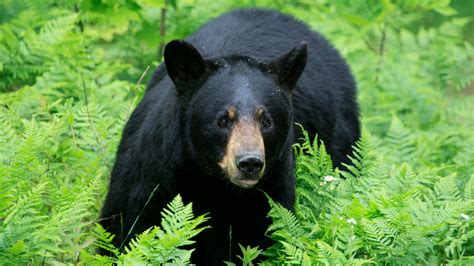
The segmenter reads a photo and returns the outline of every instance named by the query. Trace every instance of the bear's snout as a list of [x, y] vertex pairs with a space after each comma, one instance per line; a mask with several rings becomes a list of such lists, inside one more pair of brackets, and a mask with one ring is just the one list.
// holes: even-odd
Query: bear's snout
[[262, 158], [260, 157], [258, 153], [251, 153], [249, 154], [245, 154], [237, 156], [236, 160], [236, 164], [241, 173], [245, 175], [245, 177], [249, 177], [251, 180], [253, 176], [257, 174], [262, 170], [264, 166], [264, 162]]
[[243, 120], [236, 123], [231, 132], [228, 141], [225, 154], [219, 165], [231, 182], [242, 188], [250, 188], [256, 185], [259, 181], [263, 174], [265, 166], [265, 151], [262, 133], [261, 133], [259, 124], [254, 120]]

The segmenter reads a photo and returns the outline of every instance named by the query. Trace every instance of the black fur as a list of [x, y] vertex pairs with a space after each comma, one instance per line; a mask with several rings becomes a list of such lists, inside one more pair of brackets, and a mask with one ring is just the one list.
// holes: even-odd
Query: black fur
[[[114, 244], [119, 247], [127, 243], [132, 237], [153, 225], [159, 225], [161, 209], [179, 193], [186, 202], [193, 202], [195, 214], [210, 213], [212, 229], [207, 229], [198, 236], [192, 261], [201, 265], [218, 264], [225, 260], [238, 261], [235, 255], [239, 254], [238, 244], [264, 247], [270, 244], [264, 233], [270, 222], [266, 217], [269, 207], [262, 190], [290, 210], [294, 202], [294, 157], [291, 146], [300, 135], [300, 129], [293, 126], [294, 122], [301, 123], [313, 139], [317, 133], [324, 142], [336, 166], [347, 161], [346, 156], [359, 135], [358, 107], [356, 101], [356, 85], [348, 67], [335, 49], [320, 35], [289, 16], [271, 10], [251, 9], [236, 11], [220, 16], [206, 24], [183, 42], [171, 42], [165, 50], [165, 63], [158, 67], [141, 102], [132, 115], [124, 130], [112, 173], [109, 191], [102, 211], [100, 223], [109, 231], [115, 234]], [[240, 189], [226, 179], [217, 165], [224, 152], [228, 132], [218, 127], [215, 120], [228, 104], [235, 104], [244, 117], [256, 106], [263, 106], [272, 118], [272, 127], [263, 133], [267, 165], [263, 179], [253, 189]], [[158, 191], [146, 207], [128, 236], [129, 231], [152, 191], [159, 184]], [[229, 233], [232, 229], [232, 241]]]

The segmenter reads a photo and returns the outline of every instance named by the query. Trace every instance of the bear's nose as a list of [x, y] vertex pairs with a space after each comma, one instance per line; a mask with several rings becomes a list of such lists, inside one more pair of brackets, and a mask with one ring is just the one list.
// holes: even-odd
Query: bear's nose
[[263, 168], [264, 164], [263, 160], [258, 156], [256, 155], [242, 155], [244, 156], [239, 156], [236, 160], [237, 165], [239, 169], [243, 174], [248, 175], [254, 175], [260, 171]]

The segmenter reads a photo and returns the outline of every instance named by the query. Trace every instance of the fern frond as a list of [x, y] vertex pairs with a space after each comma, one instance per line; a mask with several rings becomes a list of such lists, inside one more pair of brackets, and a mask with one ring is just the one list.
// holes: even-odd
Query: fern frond
[[75, 28], [75, 24], [77, 20], [77, 14], [69, 14], [65, 16], [57, 17], [55, 19], [47, 21], [40, 30], [39, 32], [38, 39], [50, 45], [52, 45], [60, 41], [64, 38]]
[[385, 141], [390, 145], [386, 146], [391, 150], [387, 150], [385, 158], [389, 159], [393, 163], [412, 162], [415, 155], [415, 148], [412, 142], [411, 133], [406, 129], [402, 123], [395, 115], [392, 119], [389, 129], [385, 138]]
[[456, 175], [451, 175], [440, 179], [435, 183], [434, 187], [434, 191], [437, 198], [442, 201], [449, 201], [460, 200], [461, 198], [461, 193], [458, 188], [456, 182]]
[[282, 244], [284, 253], [285, 253], [285, 263], [289, 264], [302, 265], [312, 265], [311, 260], [307, 253], [303, 250], [298, 247], [286, 242], [282, 241], [280, 243]]
[[341, 265], [347, 264], [347, 260], [344, 255], [343, 253], [324, 242], [325, 241], [318, 240], [317, 242], [316, 240], [317, 252], [317, 257], [320, 262], [324, 264], [343, 264]]
[[272, 199], [268, 198], [271, 209], [269, 213], [268, 212], [268, 217], [272, 218], [273, 222], [266, 231], [269, 233], [276, 239], [280, 238], [287, 239], [297, 239], [305, 235], [305, 231], [296, 217], [293, 213], [274, 201]]
[[345, 164], [347, 171], [341, 171], [341, 175], [349, 179], [360, 178], [367, 178], [372, 176], [371, 173], [376, 162], [376, 159], [373, 153], [375, 143], [372, 139], [368, 131], [364, 130], [362, 133], [362, 136], [360, 140], [356, 142], [356, 146], [354, 148], [353, 155], [349, 157], [352, 165]]
[[205, 215], [194, 218], [192, 211], [192, 204], [184, 205], [180, 195], [177, 195], [162, 213], [162, 229], [158, 227], [153, 227], [145, 231], [131, 241], [128, 247], [125, 247], [125, 253], [118, 256], [119, 261], [128, 264], [151, 264], [174, 263], [181, 263], [188, 264], [193, 250], [181, 249], [195, 242], [190, 239], [209, 227], [202, 226], [208, 219]]
[[112, 241], [115, 236], [108, 232], [98, 223], [97, 223], [95, 228], [94, 233], [96, 239], [94, 243], [95, 246], [110, 252], [116, 256], [119, 255], [119, 251], [112, 243]]

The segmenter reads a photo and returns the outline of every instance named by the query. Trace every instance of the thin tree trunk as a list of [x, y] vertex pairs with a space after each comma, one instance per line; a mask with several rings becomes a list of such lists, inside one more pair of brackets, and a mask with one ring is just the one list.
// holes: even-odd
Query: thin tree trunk
[[159, 59], [161, 59], [163, 55], [163, 51], [165, 44], [166, 24], [166, 15], [168, 4], [168, 0], [165, 0], [163, 8], [161, 9], [160, 28], [160, 42], [159, 46], [158, 55]]
[[377, 63], [375, 75], [374, 80], [376, 84], [378, 83], [380, 76], [381, 68], [382, 68], [385, 50], [386, 41], [386, 37], [387, 33], [386, 34], [387, 26], [386, 22], [385, 22], [382, 27], [382, 34], [381, 39], [379, 45], [378, 53], [379, 55], [379, 59]]

